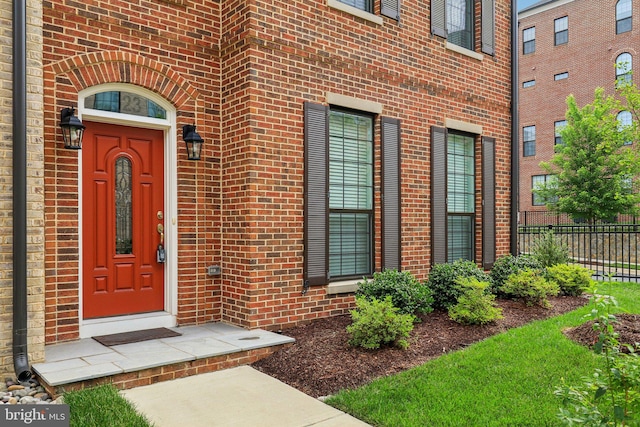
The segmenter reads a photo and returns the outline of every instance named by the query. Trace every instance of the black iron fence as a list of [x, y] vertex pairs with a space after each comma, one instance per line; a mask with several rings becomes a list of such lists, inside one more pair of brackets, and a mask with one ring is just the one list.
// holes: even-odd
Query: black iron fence
[[551, 214], [544, 212], [523, 212], [520, 216], [520, 223], [518, 229], [519, 253], [531, 253], [536, 242], [546, 230], [551, 230], [558, 241], [567, 247], [572, 260], [590, 269], [597, 275], [614, 277], [618, 280], [636, 280], [640, 278], [640, 223], [635, 217], [617, 218], [615, 222], [605, 222], [601, 221], [591, 224], [577, 222], [565, 215]]

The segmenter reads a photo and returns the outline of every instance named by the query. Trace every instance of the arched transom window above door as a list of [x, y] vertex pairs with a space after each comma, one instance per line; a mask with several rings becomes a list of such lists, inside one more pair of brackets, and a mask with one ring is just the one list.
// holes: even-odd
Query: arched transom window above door
[[142, 95], [124, 91], [104, 91], [86, 97], [84, 101], [85, 108], [103, 111], [147, 117], [159, 119], [167, 119], [167, 114], [166, 110], [156, 103]]

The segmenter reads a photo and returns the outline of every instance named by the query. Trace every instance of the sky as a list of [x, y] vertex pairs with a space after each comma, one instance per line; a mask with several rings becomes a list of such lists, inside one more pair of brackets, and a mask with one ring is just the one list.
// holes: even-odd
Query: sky
[[540, 0], [517, 0], [517, 6], [518, 10], [522, 10], [522, 9], [527, 7]]

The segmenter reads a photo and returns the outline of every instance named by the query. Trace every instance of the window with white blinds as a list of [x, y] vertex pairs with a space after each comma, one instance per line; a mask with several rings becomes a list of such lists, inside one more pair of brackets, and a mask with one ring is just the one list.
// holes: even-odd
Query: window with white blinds
[[474, 260], [473, 250], [473, 222], [475, 210], [475, 170], [474, 137], [449, 132], [447, 140], [447, 186], [448, 232], [448, 258], [450, 262], [459, 259]]
[[373, 180], [373, 117], [348, 112], [331, 110], [329, 114], [329, 270], [330, 278], [368, 274], [372, 271], [372, 254]]

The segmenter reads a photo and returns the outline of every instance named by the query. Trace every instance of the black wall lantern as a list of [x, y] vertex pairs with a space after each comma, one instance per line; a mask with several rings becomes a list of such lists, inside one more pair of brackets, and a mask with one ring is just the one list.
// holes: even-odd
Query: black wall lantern
[[83, 134], [85, 127], [82, 123], [74, 114], [74, 107], [69, 108], [64, 108], [61, 112], [61, 116], [60, 127], [62, 131], [64, 142], [64, 147], [67, 149], [81, 149]]
[[196, 125], [183, 125], [183, 138], [185, 142], [188, 156], [188, 160], [200, 160], [203, 141], [199, 134], [196, 131]]

